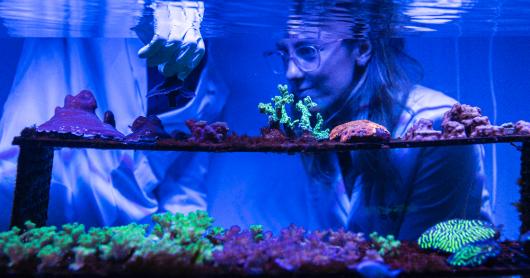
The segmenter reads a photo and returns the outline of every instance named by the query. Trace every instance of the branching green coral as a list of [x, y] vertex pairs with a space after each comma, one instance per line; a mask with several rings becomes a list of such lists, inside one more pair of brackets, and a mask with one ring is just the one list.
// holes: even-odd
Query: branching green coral
[[117, 227], [112, 227], [108, 229], [111, 234], [111, 238], [107, 244], [103, 244], [99, 246], [100, 256], [103, 260], [107, 260], [122, 261], [126, 259], [138, 248], [144, 243], [146, 235], [147, 225], [129, 224], [129, 225]]
[[319, 140], [328, 139], [329, 135], [329, 129], [323, 130], [321, 129], [323, 124], [323, 119], [320, 113], [316, 114], [317, 121], [315, 127], [311, 127], [310, 119], [312, 115], [310, 109], [317, 106], [317, 104], [313, 102], [311, 98], [308, 96], [301, 100], [296, 103], [296, 108], [301, 114], [300, 123], [299, 121], [299, 126], [302, 130], [311, 132], [316, 139]]
[[425, 231], [418, 240], [418, 245], [424, 249], [432, 249], [439, 250], [450, 253], [454, 253], [467, 244], [495, 238], [496, 231], [492, 225], [483, 221], [475, 220], [454, 219], [439, 223]]
[[457, 251], [448, 258], [448, 263], [453, 266], [461, 266], [472, 267], [481, 265], [490, 259], [497, 257], [501, 252], [501, 247], [494, 241], [483, 241], [485, 242], [474, 243], [466, 245]]
[[298, 120], [292, 121], [288, 114], [287, 115], [286, 105], [294, 103], [294, 95], [289, 93], [287, 85], [282, 85], [278, 85], [278, 89], [280, 93], [280, 96], [275, 96], [270, 100], [274, 103], [259, 103], [258, 106], [260, 112], [269, 115], [269, 123], [273, 126], [279, 127], [279, 124], [282, 124], [286, 127], [292, 130], [298, 122]]
[[[73, 271], [80, 271], [86, 266], [99, 262], [106, 261], [110, 263], [126, 264], [156, 260], [162, 257], [170, 261], [177, 259], [186, 265], [201, 264], [211, 259], [212, 252], [218, 248], [204, 236], [214, 220], [204, 211], [196, 211], [187, 215], [166, 213], [153, 216], [155, 226], [152, 233], [148, 234], [148, 225], [132, 224], [116, 227], [90, 228], [87, 233], [84, 226], [76, 223], [63, 225], [61, 230], [57, 231], [57, 227], [36, 227], [32, 222], [25, 222], [25, 232], [15, 227], [9, 231], [0, 233], [0, 257], [7, 257], [9, 261], [8, 267], [15, 267], [26, 262], [38, 262], [37, 271], [44, 272], [49, 268], [69, 264], [69, 269]], [[221, 233], [222, 229], [215, 226], [212, 230]]]
[[372, 241], [372, 248], [375, 248], [381, 256], [389, 255], [390, 256], [394, 256], [398, 255], [398, 251], [400, 246], [401, 246], [401, 242], [399, 240], [395, 239], [393, 235], [381, 236], [376, 232], [370, 233], [370, 237]]
[[319, 140], [327, 139], [329, 136], [329, 129], [322, 130], [323, 123], [323, 119], [320, 113], [316, 113], [316, 122], [314, 127], [311, 126], [311, 119], [312, 115], [310, 111], [313, 108], [317, 106], [317, 104], [313, 102], [309, 96], [305, 97], [303, 100], [299, 100], [294, 107], [301, 113], [300, 119], [292, 120], [287, 113], [286, 105], [294, 103], [294, 94], [289, 94], [287, 85], [279, 85], [278, 87], [281, 96], [276, 96], [271, 99], [273, 103], [259, 103], [258, 106], [260, 112], [269, 116], [270, 127], [279, 128], [280, 124], [283, 124], [288, 134], [292, 132], [297, 126], [304, 131], [311, 132], [313, 136]]

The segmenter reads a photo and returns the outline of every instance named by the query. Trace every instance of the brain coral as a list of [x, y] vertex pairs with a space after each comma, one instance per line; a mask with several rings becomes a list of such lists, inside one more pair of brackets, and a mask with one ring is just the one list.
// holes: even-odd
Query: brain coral
[[453, 254], [448, 258], [448, 263], [453, 266], [463, 266], [472, 267], [481, 265], [490, 259], [497, 257], [501, 252], [501, 248], [497, 242], [490, 240], [485, 241], [466, 245]]
[[441, 222], [430, 228], [421, 235], [418, 240], [418, 245], [424, 249], [434, 249], [450, 253], [454, 253], [465, 245], [471, 243], [492, 239], [496, 236], [496, 231], [493, 225], [484, 221], [476, 220], [453, 219], [447, 221]]

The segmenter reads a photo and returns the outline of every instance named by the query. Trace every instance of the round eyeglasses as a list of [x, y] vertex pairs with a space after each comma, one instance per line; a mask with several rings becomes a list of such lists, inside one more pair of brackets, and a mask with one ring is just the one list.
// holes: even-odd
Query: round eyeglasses
[[319, 68], [321, 61], [321, 57], [320, 52], [324, 47], [341, 40], [332, 41], [320, 44], [303, 44], [296, 47], [290, 52], [283, 50], [266, 51], [264, 54], [267, 58], [269, 64], [275, 74], [284, 74], [288, 66], [289, 61], [292, 59], [295, 64], [301, 71], [310, 72]]

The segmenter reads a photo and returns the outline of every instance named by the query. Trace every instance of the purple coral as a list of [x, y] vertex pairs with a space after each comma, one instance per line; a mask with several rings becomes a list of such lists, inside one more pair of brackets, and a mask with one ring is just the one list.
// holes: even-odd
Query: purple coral
[[126, 141], [154, 141], [159, 138], [169, 138], [170, 136], [165, 130], [160, 119], [156, 115], [151, 115], [147, 117], [138, 116], [130, 127], [133, 133], [126, 136]]
[[516, 134], [521, 135], [530, 135], [530, 123], [522, 120], [521, 120], [517, 122], [516, 122], [515, 126]]
[[121, 139], [125, 136], [119, 132], [110, 124], [102, 122], [95, 113], [95, 109], [97, 108], [96, 100], [91, 92], [87, 90], [84, 90], [75, 96], [67, 95], [64, 101], [64, 107], [56, 107], [54, 116], [48, 121], [37, 127], [37, 132], [48, 132], [69, 133], [80, 136], [100, 136], [110, 138]]
[[433, 130], [433, 124], [432, 120], [422, 118], [413, 125], [407, 132], [405, 136], [405, 140], [416, 140], [420, 141], [433, 140], [438, 140], [441, 136], [441, 131]]
[[[443, 138], [454, 138], [477, 137], [500, 136], [514, 134], [514, 129], [513, 124], [509, 123], [499, 126], [491, 125], [488, 117], [482, 115], [480, 108], [458, 103], [452, 107], [452, 109], [444, 114], [442, 126], [443, 128]], [[530, 128], [528, 131], [530, 135]]]
[[196, 121], [191, 119], [186, 121], [186, 125], [191, 132], [191, 137], [187, 139], [192, 142], [201, 143], [201, 142], [218, 143], [222, 142], [226, 139], [229, 128], [225, 122], [216, 122], [209, 124], [205, 121]]
[[280, 232], [279, 236], [274, 236], [270, 233], [264, 233], [264, 236], [257, 239], [251, 230], [241, 230], [237, 225], [227, 230], [222, 240], [224, 248], [213, 253], [214, 262], [220, 267], [240, 273], [252, 274], [266, 273], [326, 271], [331, 272], [345, 271], [352, 269], [368, 255], [369, 245], [361, 235], [342, 230], [334, 231], [320, 231], [306, 232], [303, 228], [292, 225]]

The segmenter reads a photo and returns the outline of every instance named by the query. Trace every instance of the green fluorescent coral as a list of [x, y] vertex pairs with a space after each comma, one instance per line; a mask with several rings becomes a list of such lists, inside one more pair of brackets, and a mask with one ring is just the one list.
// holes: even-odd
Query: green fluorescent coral
[[454, 253], [467, 244], [495, 238], [496, 231], [492, 225], [483, 221], [475, 220], [454, 219], [439, 223], [425, 231], [418, 239], [418, 245], [424, 249], [434, 249], [450, 253]]
[[315, 138], [319, 140], [328, 139], [329, 135], [329, 129], [322, 130], [323, 119], [320, 113], [316, 114], [317, 121], [315, 127], [311, 127], [310, 119], [312, 115], [310, 109], [317, 106], [317, 104], [313, 102], [309, 96], [308, 96], [296, 103], [296, 109], [301, 112], [301, 116], [299, 126], [302, 130], [311, 132]]
[[103, 261], [122, 264], [140, 264], [165, 259], [175, 262], [174, 256], [178, 257], [178, 262], [190, 265], [195, 264], [199, 265], [211, 259], [212, 253], [217, 248], [204, 235], [206, 231], [210, 227], [218, 233], [223, 231], [217, 227], [211, 227], [213, 220], [205, 211], [196, 211], [187, 215], [167, 213], [154, 215], [153, 220], [155, 224], [152, 233], [148, 232], [148, 225], [131, 224], [124, 226], [96, 228], [90, 228], [86, 233], [84, 225], [75, 223], [63, 225], [59, 231], [55, 226], [45, 227], [37, 227], [31, 222], [25, 222], [25, 231], [15, 227], [8, 231], [0, 233], [0, 258], [8, 258], [8, 267], [17, 267], [38, 258], [37, 271], [41, 272], [69, 261], [68, 268], [73, 271], [81, 270], [94, 263]]
[[372, 247], [378, 250], [379, 255], [383, 256], [387, 255], [394, 256], [398, 255], [398, 251], [400, 246], [401, 246], [401, 242], [399, 240], [395, 239], [393, 235], [381, 236], [376, 232], [370, 233], [370, 237], [372, 241]]
[[494, 241], [486, 241], [477, 243], [469, 244], [463, 247], [453, 254], [447, 260], [449, 264], [453, 266], [466, 267], [471, 267], [478, 266], [483, 264], [490, 259], [497, 257], [501, 252], [501, 247]]
[[301, 130], [309, 132], [318, 140], [328, 139], [329, 135], [330, 129], [322, 130], [324, 120], [320, 113], [316, 113], [316, 122], [314, 127], [311, 126], [311, 120], [312, 114], [310, 110], [318, 105], [308, 96], [296, 103], [295, 107], [301, 114], [300, 119], [292, 120], [287, 113], [286, 106], [294, 102], [294, 95], [289, 93], [287, 85], [279, 85], [278, 87], [281, 96], [276, 96], [271, 99], [273, 103], [259, 103], [258, 106], [260, 112], [269, 116], [269, 122], [271, 126], [279, 127], [279, 124], [283, 124], [289, 130], [288, 133], [296, 127], [300, 128]]
[[289, 93], [287, 85], [282, 85], [278, 85], [278, 89], [280, 93], [280, 96], [275, 96], [271, 99], [274, 104], [268, 103], [259, 103], [258, 106], [260, 112], [265, 114], [269, 116], [269, 121], [272, 125], [276, 125], [283, 124], [289, 128], [293, 129], [298, 122], [298, 120], [292, 121], [288, 114], [285, 106], [294, 102], [294, 95]]

